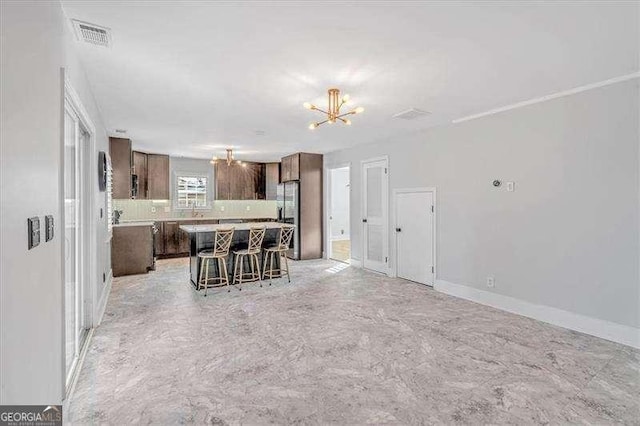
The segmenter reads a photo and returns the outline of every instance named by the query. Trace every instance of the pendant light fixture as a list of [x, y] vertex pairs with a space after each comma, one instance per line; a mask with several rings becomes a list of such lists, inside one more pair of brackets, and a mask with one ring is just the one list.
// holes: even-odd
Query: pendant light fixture
[[[227, 166], [229, 166], [235, 162], [235, 163], [244, 167], [246, 167], [246, 164], [239, 160], [235, 160], [234, 158], [233, 151], [231, 148], [227, 148], [226, 151], [226, 160]], [[210, 162], [210, 163], [215, 165], [216, 164], [220, 161], [217, 156], [213, 156], [211, 161]]]
[[328, 117], [324, 121], [314, 122], [309, 125], [309, 129], [312, 130], [325, 123], [333, 124], [338, 120], [347, 125], [351, 125], [351, 121], [345, 117], [355, 114], [358, 114], [364, 111], [364, 107], [358, 107], [344, 113], [340, 111], [341, 107], [347, 103], [350, 99], [349, 95], [344, 95], [341, 99], [340, 94], [340, 90], [336, 88], [332, 88], [328, 90], [328, 111], [323, 110], [312, 104], [307, 102], [302, 105], [309, 110], [316, 110], [326, 115]]

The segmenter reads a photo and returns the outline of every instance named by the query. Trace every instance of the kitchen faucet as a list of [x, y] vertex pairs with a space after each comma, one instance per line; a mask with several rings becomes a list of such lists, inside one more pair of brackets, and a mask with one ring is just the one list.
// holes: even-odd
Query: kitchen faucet
[[193, 203], [192, 201], [192, 212], [191, 216], [195, 218], [196, 217], [203, 217], [205, 216], [201, 213], [197, 213], [195, 210], [196, 204], [195, 200]]

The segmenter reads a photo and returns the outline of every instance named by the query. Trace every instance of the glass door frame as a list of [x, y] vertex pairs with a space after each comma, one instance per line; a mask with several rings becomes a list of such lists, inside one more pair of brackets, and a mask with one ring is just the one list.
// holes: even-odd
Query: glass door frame
[[[82, 104], [78, 95], [68, 80], [64, 77], [64, 96], [62, 108], [61, 156], [60, 179], [60, 229], [62, 265], [61, 269], [62, 279], [62, 337], [61, 342], [62, 358], [62, 389], [66, 399], [72, 388], [78, 373], [81, 358], [94, 325], [96, 304], [95, 299], [97, 245], [96, 231], [97, 226], [95, 202], [97, 186], [97, 154], [95, 137], [96, 133], [95, 128]], [[76, 290], [75, 305], [81, 308], [75, 312], [76, 322], [74, 327], [75, 341], [74, 359], [68, 372], [67, 370], [66, 349], [66, 284], [65, 269], [66, 237], [65, 180], [65, 158], [66, 130], [65, 121], [68, 112], [75, 121], [75, 142], [77, 149], [75, 157], [76, 181], [76, 196], [80, 201], [76, 210], [76, 219], [80, 221], [81, 234], [77, 237], [76, 251], [79, 263], [77, 270], [81, 297]], [[82, 330], [78, 331], [78, 322], [82, 322]]]

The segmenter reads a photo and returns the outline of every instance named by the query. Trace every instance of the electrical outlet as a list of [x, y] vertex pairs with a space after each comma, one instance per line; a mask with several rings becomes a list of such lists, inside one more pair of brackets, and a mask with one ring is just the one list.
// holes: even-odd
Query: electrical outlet
[[495, 286], [495, 278], [491, 276], [487, 277], [487, 287], [492, 288], [496, 287]]
[[171, 209], [169, 206], [165, 206], [167, 207], [164, 207], [164, 212], [166, 213], [170, 213]]
[[225, 211], [225, 206], [224, 205], [220, 207], [220, 211], [223, 212]]
[[250, 206], [246, 206], [246, 211], [250, 211], [251, 209], [251, 207]]

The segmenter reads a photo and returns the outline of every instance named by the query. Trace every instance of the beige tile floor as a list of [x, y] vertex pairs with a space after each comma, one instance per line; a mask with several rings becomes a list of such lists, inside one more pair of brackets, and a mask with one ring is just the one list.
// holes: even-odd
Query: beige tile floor
[[135, 422], [151, 424], [355, 424], [378, 423], [405, 424], [555, 424], [578, 423], [605, 424], [640, 424], [640, 351], [445, 295], [420, 285], [367, 272], [333, 261], [294, 262], [291, 285], [279, 279], [270, 287], [244, 286], [243, 291], [212, 290], [205, 299], [188, 284], [188, 264], [183, 258], [159, 262], [157, 270], [147, 275], [116, 278], [102, 325], [95, 332], [65, 418], [70, 424], [129, 424]]

